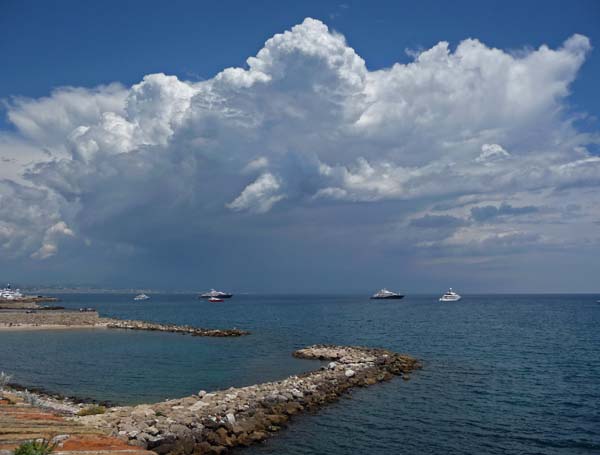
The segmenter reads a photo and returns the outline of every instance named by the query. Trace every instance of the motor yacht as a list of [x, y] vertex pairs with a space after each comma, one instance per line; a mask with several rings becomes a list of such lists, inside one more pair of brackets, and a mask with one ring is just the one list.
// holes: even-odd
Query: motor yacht
[[200, 295], [199, 298], [203, 298], [207, 299], [214, 298], [219, 298], [223, 299], [230, 298], [234, 295], [233, 294], [215, 290], [216, 289], [211, 289], [211, 290], [207, 292]]
[[147, 295], [143, 293], [134, 297], [134, 300], [137, 301], [141, 301], [150, 299], [151, 298]]
[[462, 298], [461, 297], [458, 293], [454, 292], [452, 288], [451, 288], [446, 292], [444, 293], [442, 297], [439, 298], [439, 301], [444, 302], [453, 302], [458, 301]]
[[401, 299], [405, 296], [398, 293], [390, 291], [384, 288], [379, 291], [373, 295], [372, 294], [371, 299]]
[[23, 294], [21, 293], [19, 289], [14, 290], [12, 289], [10, 284], [7, 284], [6, 288], [0, 289], [0, 300], [18, 300], [23, 298]]

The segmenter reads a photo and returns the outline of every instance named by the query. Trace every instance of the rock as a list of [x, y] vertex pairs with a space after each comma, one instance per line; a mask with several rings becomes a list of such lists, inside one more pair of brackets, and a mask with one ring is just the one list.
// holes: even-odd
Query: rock
[[270, 415], [266, 415], [266, 417], [272, 425], [280, 425], [288, 421], [288, 417], [282, 414], [268, 414]]
[[236, 423], [236, 421], [235, 417], [233, 413], [229, 413], [225, 415], [228, 423], [232, 424], [232, 425]]
[[202, 401], [198, 401], [193, 405], [189, 407], [189, 410], [193, 412], [195, 412], [200, 410], [203, 408], [209, 407], [210, 405], [210, 403]]
[[344, 374], [345, 374], [345, 376], [349, 378], [355, 376], [355, 371], [351, 369], [347, 369]]
[[200, 390], [197, 395], [198, 395], [198, 397], [202, 399], [205, 395], [206, 397], [207, 392], [204, 390]]
[[293, 389], [292, 388], [291, 393], [294, 398], [300, 399], [304, 397], [304, 394], [300, 391], [297, 389]]
[[176, 444], [172, 443], [161, 443], [161, 444], [151, 448], [153, 452], [154, 452], [158, 455], [167, 455], [175, 452]]
[[53, 437], [50, 442], [53, 444], [61, 444], [65, 441], [70, 438], [70, 435], [66, 434], [61, 434]]
[[337, 367], [337, 363], [335, 362], [330, 362], [327, 367], [329, 370], [333, 370]]

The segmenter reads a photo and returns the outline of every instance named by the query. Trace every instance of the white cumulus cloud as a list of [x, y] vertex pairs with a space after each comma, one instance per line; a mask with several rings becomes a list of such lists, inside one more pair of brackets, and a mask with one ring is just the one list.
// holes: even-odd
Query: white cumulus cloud
[[[413, 251], [435, 243], [440, 254], [460, 244], [461, 235], [471, 239], [462, 243], [491, 246], [490, 254], [500, 254], [503, 246], [522, 244], [532, 248], [547, 244], [536, 239], [579, 237], [595, 243], [592, 231], [600, 205], [586, 193], [600, 186], [600, 159], [587, 149], [599, 141], [597, 133], [577, 131], [568, 107], [569, 88], [591, 49], [588, 38], [575, 34], [554, 50], [545, 45], [515, 53], [491, 47], [475, 39], [464, 39], [454, 49], [445, 41], [414, 55], [412, 62], [372, 71], [343, 37], [318, 20], [308, 18], [290, 30], [275, 35], [241, 68], [227, 68], [209, 80], [193, 83], [160, 73], [148, 75], [129, 88], [117, 83], [91, 89], [70, 87], [56, 89], [47, 97], [37, 99], [15, 98], [7, 103], [8, 117], [15, 131], [0, 131], [0, 249], [6, 257], [58, 257], [61, 240], [106, 246], [120, 249], [156, 248], [158, 243], [195, 243], [215, 232], [212, 222], [235, 226], [234, 220], [266, 219], [279, 213], [298, 214], [312, 211], [324, 217], [320, 225], [325, 232], [337, 213], [369, 211], [368, 217], [388, 217], [389, 203], [395, 203], [395, 219], [382, 227], [372, 226], [369, 237]], [[497, 217], [503, 224], [502, 231], [482, 231], [482, 225], [468, 225], [473, 207], [528, 206], [543, 193], [545, 210], [536, 212], [539, 223], [531, 225], [531, 217]], [[425, 229], [411, 219], [453, 220], [436, 235], [434, 222]], [[575, 218], [568, 208], [585, 200], [587, 210]], [[558, 232], [556, 222], [561, 221], [577, 228]], [[310, 216], [292, 223], [313, 223]]]

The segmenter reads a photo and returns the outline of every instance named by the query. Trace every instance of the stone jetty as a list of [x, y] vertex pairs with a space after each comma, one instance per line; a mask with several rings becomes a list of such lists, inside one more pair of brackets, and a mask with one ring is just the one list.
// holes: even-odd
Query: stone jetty
[[63, 308], [40, 308], [28, 310], [11, 308], [11, 310], [0, 310], [0, 329], [6, 328], [11, 329], [39, 329], [100, 328], [157, 331], [184, 334], [189, 334], [193, 336], [218, 337], [236, 337], [250, 334], [249, 332], [235, 328], [229, 329], [212, 329], [196, 327], [185, 325], [165, 324], [133, 320], [124, 320], [100, 317], [97, 311], [90, 308], [78, 310], [67, 310]]
[[106, 431], [124, 441], [144, 449], [152, 450], [159, 455], [174, 454], [222, 454], [237, 446], [246, 446], [265, 439], [277, 431], [295, 414], [309, 410], [314, 410], [336, 399], [351, 388], [367, 386], [390, 379], [396, 375], [407, 379], [410, 372], [420, 367], [419, 362], [412, 357], [381, 349], [320, 345], [316, 345], [295, 351], [294, 357], [327, 361], [320, 369], [278, 381], [208, 393], [201, 390], [197, 395], [146, 405], [111, 408], [104, 414], [76, 418], [80, 423]]
[[58, 302], [60, 301], [57, 297], [34, 296], [24, 296], [20, 298], [10, 299], [6, 299], [0, 298], [0, 309], [33, 309], [40, 308], [40, 303]]
[[247, 335], [250, 333], [236, 328], [230, 329], [214, 329], [200, 328], [187, 325], [164, 324], [133, 320], [122, 320], [110, 318], [100, 318], [98, 325], [113, 329], [143, 330], [150, 331], [158, 331], [185, 334], [190, 334], [194, 336], [221, 337], [233, 337]]

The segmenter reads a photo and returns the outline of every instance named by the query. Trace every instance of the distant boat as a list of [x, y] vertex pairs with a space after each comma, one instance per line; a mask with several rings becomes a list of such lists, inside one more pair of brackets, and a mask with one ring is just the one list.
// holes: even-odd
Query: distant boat
[[137, 301], [141, 301], [150, 299], [151, 298], [147, 295], [142, 293], [134, 297], [134, 300]]
[[199, 296], [199, 298], [203, 298], [207, 299], [214, 298], [218, 298], [223, 299], [230, 298], [234, 295], [233, 294], [215, 290], [216, 289], [212, 289], [208, 292], [204, 293]]
[[207, 299], [209, 300], [207, 301], [212, 302], [224, 302], [223, 298], [211, 297]]
[[371, 299], [401, 299], [405, 296], [391, 291], [390, 291], [384, 288], [379, 291], [373, 295], [372, 294]]
[[453, 302], [461, 300], [461, 296], [450, 288], [447, 292], [443, 294], [443, 296], [439, 298], [440, 303], [441, 302]]
[[10, 284], [8, 284], [5, 288], [1, 289], [0, 290], [0, 300], [19, 300], [23, 298], [23, 293], [22, 295], [19, 289], [14, 290], [12, 289]]

